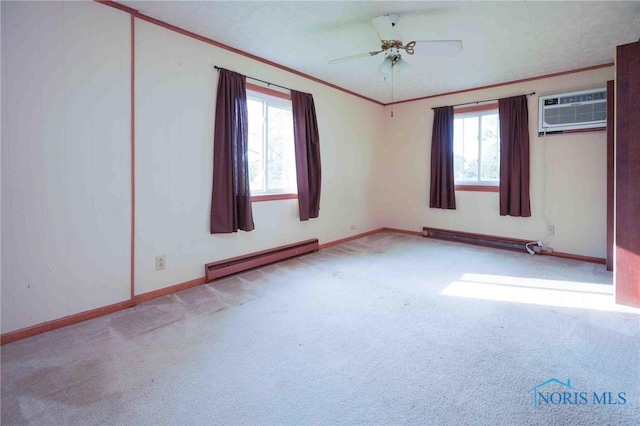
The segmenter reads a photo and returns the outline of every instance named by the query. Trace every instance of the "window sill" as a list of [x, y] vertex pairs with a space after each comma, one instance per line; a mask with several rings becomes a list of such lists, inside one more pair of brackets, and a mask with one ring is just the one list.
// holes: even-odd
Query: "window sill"
[[294, 193], [283, 193], [281, 194], [273, 194], [255, 195], [251, 197], [251, 202], [258, 202], [271, 201], [280, 200], [297, 199], [298, 195]]
[[455, 184], [455, 191], [466, 191], [487, 192], [499, 192], [499, 185], [483, 185]]

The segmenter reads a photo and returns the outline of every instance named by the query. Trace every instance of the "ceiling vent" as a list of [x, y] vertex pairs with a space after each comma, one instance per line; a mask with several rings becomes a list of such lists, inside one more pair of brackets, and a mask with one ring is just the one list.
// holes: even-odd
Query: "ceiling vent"
[[607, 110], [606, 87], [582, 91], [543, 96], [539, 97], [539, 130], [540, 134], [589, 129], [606, 128]]

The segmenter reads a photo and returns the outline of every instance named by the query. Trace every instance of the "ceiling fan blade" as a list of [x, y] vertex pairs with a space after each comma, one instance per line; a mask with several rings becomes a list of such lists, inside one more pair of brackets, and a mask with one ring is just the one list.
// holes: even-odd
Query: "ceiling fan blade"
[[330, 61], [329, 64], [335, 64], [355, 59], [371, 56], [374, 56], [384, 51], [382, 50], [378, 50], [380, 51], [376, 51], [366, 52], [362, 53], [341, 58], [335, 59]]
[[408, 53], [412, 54], [438, 56], [456, 56], [463, 50], [463, 45], [461, 40], [433, 40], [429, 41], [417, 41], [408, 43], [407, 46], [413, 44], [413, 52], [407, 51]]
[[395, 31], [393, 25], [395, 21], [399, 17], [396, 15], [382, 15], [370, 19], [372, 23], [378, 33], [381, 40], [403, 40]]

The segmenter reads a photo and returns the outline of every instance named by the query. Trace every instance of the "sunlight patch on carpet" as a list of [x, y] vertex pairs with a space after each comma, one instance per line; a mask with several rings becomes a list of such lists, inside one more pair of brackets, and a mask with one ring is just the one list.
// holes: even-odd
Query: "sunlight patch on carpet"
[[615, 304], [614, 297], [614, 287], [610, 285], [521, 277], [514, 277], [497, 275], [464, 273], [460, 279], [450, 283], [440, 294], [450, 296], [529, 304], [619, 312], [640, 314], [640, 309]]

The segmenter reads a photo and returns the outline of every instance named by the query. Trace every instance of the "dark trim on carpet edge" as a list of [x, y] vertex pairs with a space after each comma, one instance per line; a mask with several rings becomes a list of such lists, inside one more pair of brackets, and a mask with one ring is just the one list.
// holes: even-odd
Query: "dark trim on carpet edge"
[[86, 311], [61, 318], [6, 333], [0, 336], [0, 345], [2, 345], [33, 336], [88, 320], [129, 308], [134, 306], [135, 302], [131, 300], [127, 300], [122, 302]]
[[205, 277], [201, 277], [195, 279], [173, 285], [159, 289], [137, 295], [134, 298], [136, 304], [142, 303], [181, 291], [197, 286], [207, 283]]
[[[61, 328], [105, 315], [135, 306], [139, 304], [184, 290], [201, 285], [206, 283], [206, 277], [202, 277], [173, 285], [134, 296], [133, 300], [129, 300], [60, 318], [2, 334], [0, 337], [0, 345], [2, 345], [20, 340], [50, 331]], [[321, 249], [377, 233], [383, 232], [384, 228], [378, 229], [320, 245], [319, 248]]]
[[327, 243], [320, 244], [319, 247], [320, 250], [334, 246], [340, 244], [371, 235], [385, 231], [383, 227], [378, 229], [362, 233], [341, 239], [332, 241]]
[[422, 237], [422, 233], [418, 231], [414, 231], [385, 227], [380, 230], [382, 232], [390, 232], [397, 233]]
[[[137, 295], [133, 299], [68, 316], [10, 332], [0, 335], [0, 346], [9, 343], [88, 320], [126, 309], [151, 300], [207, 283], [205, 277], [202, 277]], [[383, 232], [389, 232], [422, 237], [422, 232], [384, 227], [319, 245], [320, 250], [361, 238]], [[606, 264], [606, 259], [558, 252], [541, 254], [552, 256], [601, 264]]]
[[604, 258], [593, 257], [574, 254], [559, 252], [546, 252], [544, 251], [536, 254], [540, 254], [550, 256], [575, 260], [593, 263], [606, 265], [606, 259]]

